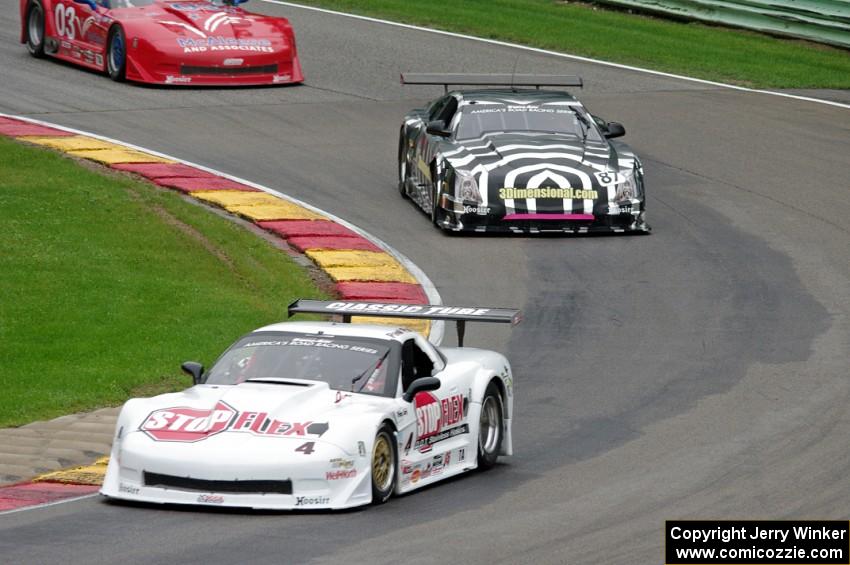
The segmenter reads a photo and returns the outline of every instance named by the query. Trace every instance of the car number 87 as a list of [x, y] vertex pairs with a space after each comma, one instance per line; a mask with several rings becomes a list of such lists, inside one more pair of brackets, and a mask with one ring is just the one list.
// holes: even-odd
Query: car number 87
[[54, 12], [54, 20], [57, 34], [61, 37], [67, 37], [67, 39], [72, 40], [75, 38], [75, 30], [74, 23], [76, 16], [73, 6], [66, 6], [60, 3], [56, 5]]

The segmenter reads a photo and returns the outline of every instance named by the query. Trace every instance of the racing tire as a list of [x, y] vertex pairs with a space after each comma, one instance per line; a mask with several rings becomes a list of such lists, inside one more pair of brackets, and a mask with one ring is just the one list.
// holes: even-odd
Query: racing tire
[[40, 58], [44, 57], [45, 51], [45, 39], [44, 35], [45, 27], [45, 18], [43, 8], [39, 0], [33, 0], [27, 5], [26, 18], [26, 45], [29, 52], [33, 57]]
[[112, 27], [109, 33], [107, 41], [106, 58], [106, 69], [107, 73], [112, 80], [118, 82], [123, 82], [126, 78], [126, 38], [124, 30], [121, 26], [117, 25]]
[[438, 206], [437, 202], [439, 197], [436, 180], [437, 174], [436, 168], [433, 163], [430, 168], [432, 181], [431, 186], [431, 206], [430, 217], [431, 221], [435, 226], [440, 227], [439, 224], [440, 219], [438, 210]]
[[395, 489], [397, 473], [396, 450], [393, 430], [388, 424], [384, 423], [377, 432], [373, 446], [371, 466], [372, 482], [372, 504], [383, 504], [390, 498]]
[[504, 414], [502, 398], [495, 383], [491, 382], [488, 386], [483, 397], [479, 419], [478, 450], [478, 469], [485, 470], [495, 467], [501, 448], [504, 431]]
[[408, 174], [409, 176], [408, 163], [405, 153], [404, 136], [400, 134], [398, 156], [399, 178], [398, 189], [402, 198], [406, 199], [410, 198], [407, 192]]

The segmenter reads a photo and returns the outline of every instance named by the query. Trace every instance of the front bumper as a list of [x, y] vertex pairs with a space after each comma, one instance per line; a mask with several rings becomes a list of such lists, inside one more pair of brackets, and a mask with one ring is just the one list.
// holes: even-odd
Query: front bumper
[[[206, 448], [196, 451], [188, 444], [155, 443], [142, 434], [132, 433], [114, 449], [100, 493], [108, 497], [127, 501], [282, 510], [302, 510], [343, 509], [369, 504], [372, 498], [369, 458], [354, 456], [329, 443], [317, 441], [315, 451], [300, 461], [288, 454], [303, 440], [287, 439], [251, 439], [244, 445], [222, 445], [220, 450]], [[266, 444], [262, 449], [256, 449], [263, 440]]]
[[487, 233], [520, 233], [524, 234], [547, 233], [648, 233], [652, 230], [646, 222], [645, 201], [639, 198], [620, 205], [598, 200], [594, 205], [592, 214], [582, 213], [566, 213], [559, 211], [549, 211], [530, 213], [514, 213], [506, 214], [503, 208], [482, 206], [476, 203], [458, 201], [444, 193], [437, 204], [437, 225], [448, 231]]
[[222, 65], [189, 60], [173, 57], [150, 57], [134, 56], [130, 53], [127, 60], [127, 79], [139, 83], [185, 86], [242, 86], [295, 84], [303, 82], [304, 78], [298, 57], [285, 57], [281, 59], [254, 58], [237, 53], [233, 58], [243, 60], [242, 65], [227, 67]]

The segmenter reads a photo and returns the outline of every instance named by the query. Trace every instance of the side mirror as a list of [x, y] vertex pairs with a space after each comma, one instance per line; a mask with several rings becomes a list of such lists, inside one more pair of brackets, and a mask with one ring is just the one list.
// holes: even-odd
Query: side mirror
[[623, 136], [626, 132], [624, 127], [622, 124], [615, 122], [608, 122], [606, 127], [603, 131], [605, 137], [609, 139]]
[[410, 402], [413, 400], [417, 393], [427, 391], [437, 390], [441, 385], [441, 381], [435, 377], [422, 377], [412, 382], [407, 391], [404, 392], [403, 398], [406, 402]]
[[202, 378], [204, 371], [203, 365], [197, 362], [187, 361], [182, 364], [181, 367], [182, 370], [193, 377], [193, 384], [197, 385], [202, 382]]
[[439, 120], [435, 120], [427, 123], [426, 128], [426, 132], [429, 134], [442, 137], [448, 137], [452, 134], [450, 130], [446, 129], [446, 125], [443, 121]]
[[75, 3], [88, 5], [91, 10], [96, 12], [98, 7], [97, 3], [93, 0], [73, 0]]

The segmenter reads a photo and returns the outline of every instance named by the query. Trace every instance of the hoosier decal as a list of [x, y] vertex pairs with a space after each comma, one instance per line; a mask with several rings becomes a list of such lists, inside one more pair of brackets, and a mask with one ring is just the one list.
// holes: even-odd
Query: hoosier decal
[[421, 392], [415, 396], [415, 405], [417, 421], [417, 435], [415, 448], [423, 453], [430, 451], [433, 445], [446, 439], [469, 432], [469, 427], [467, 423], [460, 424], [465, 418], [468, 408], [467, 401], [461, 393], [441, 400], [429, 392]]
[[139, 428], [155, 441], [188, 442], [197, 442], [226, 431], [233, 432], [246, 432], [254, 435], [275, 437], [296, 436], [320, 436], [328, 430], [328, 422], [285, 422], [272, 418], [265, 412], [238, 411], [220, 400], [213, 409], [196, 409], [185, 407], [178, 407], [155, 410], [148, 415]]

